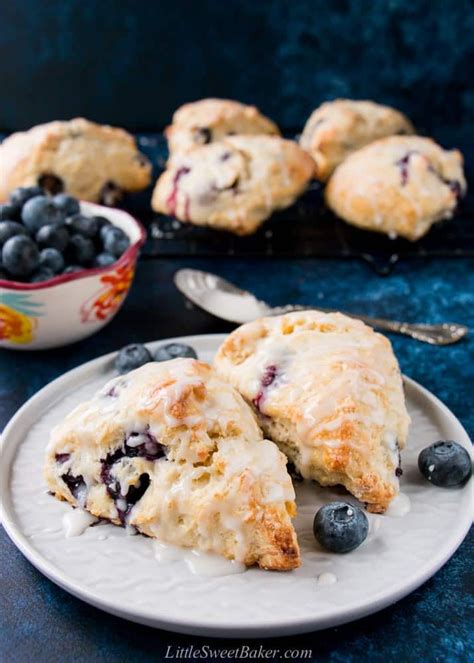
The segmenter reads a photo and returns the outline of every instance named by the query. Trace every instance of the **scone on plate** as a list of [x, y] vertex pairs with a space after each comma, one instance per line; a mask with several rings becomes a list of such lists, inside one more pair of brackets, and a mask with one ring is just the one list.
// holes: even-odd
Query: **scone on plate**
[[375, 142], [354, 153], [338, 167], [326, 187], [325, 196], [328, 206], [342, 219], [361, 228], [384, 233], [394, 237], [398, 235], [414, 241], [425, 235], [435, 222], [452, 217], [460, 198], [466, 192], [466, 183], [463, 171], [463, 159], [459, 150], [444, 150], [431, 139], [415, 136], [392, 136]]
[[165, 129], [165, 133], [168, 143], [170, 155], [185, 151], [194, 146], [206, 144], [220, 140], [226, 136], [238, 134], [251, 135], [267, 134], [272, 135], [279, 135], [279, 130], [275, 123], [260, 113], [256, 107], [248, 105], [232, 100], [209, 98], [183, 105], [174, 113], [171, 125]]
[[369, 511], [383, 513], [399, 491], [400, 453], [406, 442], [409, 420], [405, 405], [401, 375], [389, 341], [361, 322], [338, 313], [308, 311], [260, 319], [244, 325], [229, 335], [216, 356], [215, 367], [218, 373], [236, 387], [256, 412], [265, 435], [278, 444], [304, 478], [313, 479], [325, 486], [341, 484], [366, 505]]
[[300, 145], [311, 154], [316, 164], [316, 175], [319, 180], [326, 181], [334, 170], [351, 153], [380, 138], [396, 134], [414, 134], [414, 129], [407, 117], [395, 109], [369, 101], [359, 101], [343, 99], [333, 101], [324, 103], [313, 112], [307, 121], [300, 139]]
[[70, 121], [56, 121], [36, 126], [28, 131], [13, 134], [0, 145], [0, 201], [7, 199], [12, 190], [20, 186], [40, 185], [54, 194], [64, 190], [79, 199], [113, 205], [124, 191], [138, 191], [147, 187], [151, 180], [151, 165], [146, 157], [138, 151], [134, 138], [123, 129], [97, 124], [82, 118], [77, 118]]
[[233, 136], [217, 142], [195, 148], [172, 159], [167, 168], [157, 181], [152, 198], [152, 206], [155, 211], [174, 216], [180, 220], [200, 226], [208, 226], [229, 231], [241, 235], [253, 233], [273, 211], [290, 206], [305, 189], [313, 176], [314, 163], [311, 157], [294, 142], [271, 136]]
[[300, 566], [300, 554], [291, 519], [296, 513], [294, 489], [286, 469], [286, 459], [273, 442], [264, 439], [252, 411], [235, 389], [214, 374], [210, 366], [193, 359], [178, 359], [161, 363], [150, 363], [126, 375], [112, 380], [90, 400], [81, 404], [53, 430], [47, 452], [45, 475], [49, 489], [59, 498], [86, 509], [95, 516], [120, 524], [134, 526], [139, 532], [171, 544], [217, 553], [250, 565], [256, 564], [265, 569], [288, 570]]

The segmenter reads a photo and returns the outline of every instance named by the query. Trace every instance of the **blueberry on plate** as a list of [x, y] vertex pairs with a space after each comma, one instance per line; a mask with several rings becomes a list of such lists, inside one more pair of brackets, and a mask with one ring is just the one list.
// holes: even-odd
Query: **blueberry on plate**
[[19, 207], [21, 207], [30, 199], [34, 197], [43, 195], [43, 191], [41, 187], [37, 186], [32, 186], [30, 187], [20, 187], [14, 190], [13, 191], [10, 196], [10, 203], [11, 203]]
[[111, 254], [106, 252], [102, 252], [96, 256], [94, 261], [94, 265], [98, 267], [104, 267], [109, 266], [116, 262], [117, 258]]
[[28, 235], [27, 231], [23, 225], [17, 222], [9, 220], [0, 221], [0, 247], [9, 239], [17, 235]]
[[99, 232], [99, 224], [96, 217], [88, 217], [81, 214], [75, 214], [67, 219], [66, 224], [72, 234], [79, 234], [89, 239], [93, 239]]
[[121, 374], [127, 373], [153, 360], [152, 356], [148, 349], [143, 344], [131, 344], [126, 346], [119, 351], [115, 360], [115, 369]]
[[45, 225], [40, 228], [36, 234], [35, 239], [40, 248], [52, 248], [56, 249], [62, 253], [66, 248], [69, 242], [69, 234], [67, 230], [64, 226], [50, 225]]
[[20, 206], [12, 203], [5, 203], [0, 205], [0, 220], [17, 220], [20, 214], [21, 208]]
[[43, 267], [39, 266], [41, 267], [33, 273], [29, 279], [30, 283], [36, 283], [46, 281], [52, 279], [56, 274], [52, 270], [47, 267]]
[[59, 193], [53, 197], [53, 201], [57, 208], [61, 210], [66, 218], [67, 217], [72, 216], [80, 212], [80, 205], [77, 199], [65, 193]]
[[56, 206], [51, 198], [46, 196], [37, 196], [30, 199], [24, 204], [21, 215], [22, 221], [29, 232], [35, 233], [44, 225], [58, 225], [64, 222], [64, 215]]
[[110, 253], [118, 258], [126, 251], [130, 243], [128, 236], [118, 227], [112, 225], [110, 226], [104, 226], [101, 230], [101, 235], [103, 242], [104, 251]]
[[91, 265], [95, 256], [95, 247], [93, 241], [79, 234], [75, 234], [70, 237], [69, 244], [67, 248], [67, 253], [71, 263], [78, 264], [85, 266]]
[[166, 361], [177, 358], [192, 358], [197, 359], [197, 354], [193, 348], [185, 344], [179, 343], [171, 343], [159, 347], [156, 351], [154, 357], [157, 362]]
[[84, 270], [84, 267], [77, 265], [69, 265], [64, 269], [62, 273], [65, 274], [69, 274], [79, 272]]
[[358, 507], [346, 502], [332, 502], [322, 507], [316, 514], [313, 525], [313, 531], [316, 539], [322, 547], [331, 552], [338, 553], [347, 553], [357, 548], [367, 538], [369, 526], [368, 520], [364, 512]]
[[463, 484], [470, 478], [472, 471], [472, 462], [469, 454], [466, 449], [459, 444], [453, 441], [439, 441], [420, 451], [418, 459], [418, 466], [420, 471], [425, 478], [433, 484], [439, 487], [455, 487]]
[[46, 248], [40, 251], [40, 258], [39, 265], [40, 269], [45, 268], [51, 270], [55, 274], [62, 272], [65, 266], [65, 262], [63, 256], [57, 249], [53, 248]]
[[37, 246], [30, 237], [22, 235], [17, 235], [7, 240], [2, 249], [2, 262], [4, 267], [11, 275], [22, 278], [30, 276], [37, 268], [39, 264], [39, 252]]

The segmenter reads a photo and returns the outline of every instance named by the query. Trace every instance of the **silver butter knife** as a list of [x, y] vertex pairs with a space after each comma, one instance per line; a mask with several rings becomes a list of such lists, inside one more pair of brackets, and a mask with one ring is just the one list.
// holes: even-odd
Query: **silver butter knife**
[[[327, 309], [316, 306], [309, 306], [291, 305], [276, 307], [272, 307], [266, 303], [257, 299], [252, 293], [242, 290], [233, 284], [214, 274], [194, 269], [181, 269], [174, 274], [174, 282], [179, 291], [183, 294], [194, 304], [214, 316], [230, 322], [241, 324], [255, 319], [262, 316], [283, 314], [293, 311], [316, 309], [325, 312], [332, 312], [337, 309]], [[411, 323], [370, 317], [363, 314], [341, 311], [346, 315], [361, 320], [371, 326], [381, 330], [408, 336], [417, 340], [435, 345], [449, 345], [457, 342], [467, 335], [468, 327], [459, 324], [448, 322], [439, 324]]]

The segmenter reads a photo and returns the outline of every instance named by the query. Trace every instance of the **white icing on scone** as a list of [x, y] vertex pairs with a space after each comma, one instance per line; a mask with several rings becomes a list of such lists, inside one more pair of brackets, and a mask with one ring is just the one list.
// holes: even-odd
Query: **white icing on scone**
[[143, 533], [167, 543], [216, 553], [249, 565], [257, 564], [264, 568], [285, 570], [300, 566], [299, 550], [291, 520], [296, 511], [294, 490], [286, 468], [286, 459], [273, 442], [264, 439], [253, 412], [234, 388], [216, 376], [207, 364], [191, 359], [179, 359], [168, 362], [151, 363], [111, 381], [91, 400], [80, 405], [52, 432], [47, 454], [45, 473], [49, 489], [59, 498], [86, 509], [95, 516], [108, 519], [117, 524], [133, 526]]

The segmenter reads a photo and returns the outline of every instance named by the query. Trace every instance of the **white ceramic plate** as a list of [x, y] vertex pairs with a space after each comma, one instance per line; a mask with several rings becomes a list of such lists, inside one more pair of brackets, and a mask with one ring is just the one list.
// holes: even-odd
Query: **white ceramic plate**
[[[299, 513], [295, 522], [304, 560], [301, 569], [287, 573], [267, 572], [253, 568], [241, 574], [212, 578], [193, 575], [182, 560], [161, 565], [155, 558], [152, 540], [140, 536], [127, 536], [124, 530], [109, 524], [92, 527], [79, 537], [65, 538], [62, 528], [62, 516], [72, 508], [48, 495], [42, 477], [43, 454], [51, 427], [79, 402], [88, 397], [113, 374], [112, 355], [107, 355], [71, 371], [44, 388], [21, 408], [4, 431], [0, 471], [3, 524], [14, 543], [39, 570], [70, 593], [108, 612], [145, 624], [175, 631], [202, 635], [251, 637], [274, 636], [310, 631], [344, 623], [377, 611], [407, 595], [435, 573], [455, 551], [468, 531], [472, 518], [473, 481], [462, 489], [446, 490], [432, 486], [419, 475], [415, 462], [420, 449], [439, 439], [454, 439], [470, 449], [469, 437], [453, 414], [434, 396], [411, 380], [405, 378], [408, 407], [413, 420], [408, 447], [403, 456], [402, 492], [411, 500], [411, 510], [404, 517], [370, 516], [371, 534], [360, 548], [347, 555], [328, 554], [319, 549], [312, 536], [312, 520], [317, 509], [324, 503], [340, 497], [340, 493], [307, 482], [297, 488]], [[225, 336], [208, 335], [179, 339], [195, 347], [201, 359], [210, 361]], [[338, 579], [335, 584], [327, 585], [317, 579], [327, 572]]]

